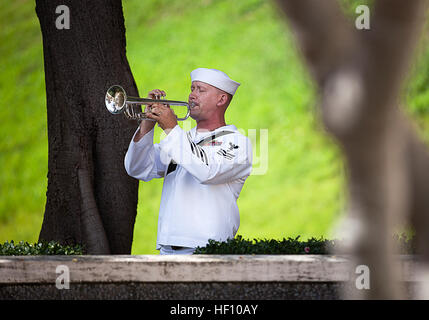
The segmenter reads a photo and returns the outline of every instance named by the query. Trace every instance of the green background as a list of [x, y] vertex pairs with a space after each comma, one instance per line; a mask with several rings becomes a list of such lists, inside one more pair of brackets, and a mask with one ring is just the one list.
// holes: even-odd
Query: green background
[[[288, 26], [271, 2], [262, 0], [218, 1], [165, 0], [159, 1], [123, 0], [127, 42], [127, 56], [141, 96], [155, 88], [164, 89], [169, 99], [186, 100], [190, 89], [190, 71], [199, 67], [217, 68], [224, 71], [233, 79], [242, 83], [227, 113], [227, 123], [234, 124], [246, 134], [257, 132], [253, 142], [256, 173], [260, 168], [261, 130], [268, 129], [268, 160], [266, 173], [262, 175], [251, 175], [245, 184], [238, 202], [241, 215], [239, 234], [246, 238], [280, 238], [301, 235], [301, 239], [312, 237], [330, 237], [333, 225], [343, 213], [346, 199], [344, 173], [341, 155], [336, 145], [325, 132], [317, 117], [316, 93]], [[36, 242], [43, 218], [47, 184], [48, 146], [42, 39], [33, 1], [16, 0], [0, 2], [0, 243], [9, 240]], [[429, 63], [428, 30], [425, 26], [425, 35], [419, 47], [404, 93], [405, 109], [415, 121], [423, 138], [428, 141]], [[157, 221], [162, 184], [162, 179], [149, 182], [140, 182], [138, 210], [132, 254], [156, 254], [155, 245]], [[343, 3], [352, 24], [357, 16], [354, 12], [355, 6], [369, 1], [344, 1]], [[196, 122], [188, 120], [181, 125], [185, 128], [192, 128]], [[158, 127], [155, 136], [158, 141], [163, 135]]]

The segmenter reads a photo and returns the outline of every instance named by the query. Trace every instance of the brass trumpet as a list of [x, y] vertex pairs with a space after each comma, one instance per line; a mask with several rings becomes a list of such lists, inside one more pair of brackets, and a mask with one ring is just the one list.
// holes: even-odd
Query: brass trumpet
[[107, 91], [105, 97], [105, 105], [109, 112], [113, 114], [117, 114], [124, 113], [127, 118], [133, 120], [141, 120], [145, 119], [152, 120], [147, 118], [146, 113], [141, 111], [141, 107], [136, 107], [142, 105], [148, 105], [158, 103], [179, 106], [187, 106], [187, 113], [185, 117], [181, 118], [177, 118], [178, 121], [186, 120], [189, 116], [190, 112], [190, 106], [187, 102], [171, 100], [159, 99], [155, 99], [135, 97], [127, 96], [126, 92], [121, 86], [117, 85], [112, 85]]

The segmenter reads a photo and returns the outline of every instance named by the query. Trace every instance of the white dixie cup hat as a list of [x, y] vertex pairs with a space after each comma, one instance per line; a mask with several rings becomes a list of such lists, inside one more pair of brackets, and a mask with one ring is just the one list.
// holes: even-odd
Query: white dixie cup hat
[[241, 84], [229, 78], [228, 75], [221, 71], [216, 69], [201, 68], [197, 68], [191, 72], [191, 78], [192, 82], [195, 81], [200, 81], [211, 85], [232, 95], [233, 96], [240, 85]]

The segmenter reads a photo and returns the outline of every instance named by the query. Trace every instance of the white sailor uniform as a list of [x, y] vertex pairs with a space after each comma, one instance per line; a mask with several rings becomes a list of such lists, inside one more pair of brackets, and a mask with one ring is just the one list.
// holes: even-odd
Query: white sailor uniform
[[157, 240], [156, 246], [158, 250], [163, 246], [176, 246], [192, 248], [205, 246], [209, 239], [224, 241], [235, 236], [239, 226], [240, 220], [237, 199], [245, 181], [251, 172], [252, 164], [252, 149], [250, 140], [239, 132], [235, 126], [231, 125], [224, 126], [209, 132], [197, 132], [195, 127], [186, 133], [178, 125], [158, 144], [153, 144], [154, 128], [137, 142], [131, 141], [124, 162], [127, 173], [131, 176], [140, 180], [148, 181], [154, 178], [164, 178], [159, 214]]

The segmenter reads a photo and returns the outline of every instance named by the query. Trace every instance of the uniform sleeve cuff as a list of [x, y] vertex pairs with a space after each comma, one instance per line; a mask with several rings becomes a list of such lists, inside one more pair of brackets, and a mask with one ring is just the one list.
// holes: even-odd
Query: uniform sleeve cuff
[[139, 132], [140, 128], [141, 127], [139, 127], [134, 134], [131, 141], [132, 141], [131, 143], [135, 145], [137, 147], [141, 147], [145, 146], [149, 143], [152, 144], [153, 142], [154, 132], [154, 128], [151, 129], [151, 131], [147, 132], [139, 141], [135, 142], [134, 139], [135, 135]]
[[176, 147], [180, 145], [181, 136], [183, 132], [179, 125], [176, 125], [169, 133], [160, 143], [159, 145], [161, 150], [168, 154], [170, 157], [171, 155], [171, 151], [172, 151], [174, 147]]

